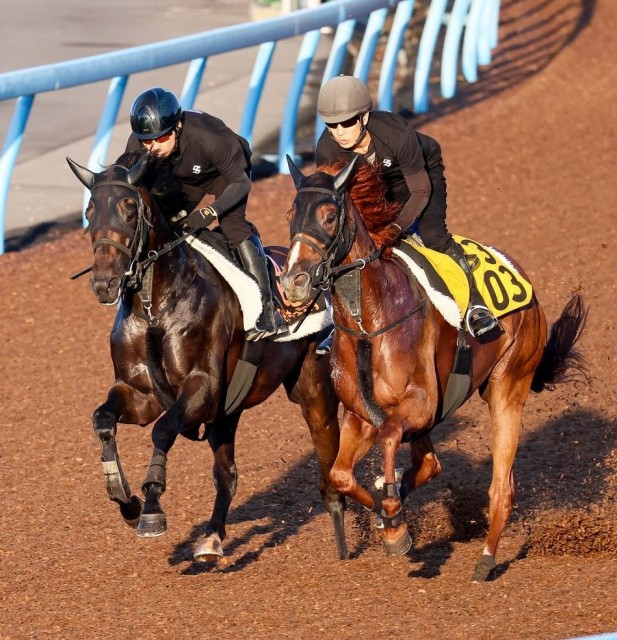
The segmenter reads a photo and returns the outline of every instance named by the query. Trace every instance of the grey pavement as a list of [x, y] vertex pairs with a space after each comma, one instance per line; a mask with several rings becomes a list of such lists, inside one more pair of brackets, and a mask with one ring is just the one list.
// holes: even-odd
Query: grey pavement
[[[53, 63], [184, 36], [272, 15], [265, 9], [258, 9], [247, 0], [177, 0], [177, 4], [161, 0], [108, 0], [104, 3], [87, 3], [75, 0], [61, 0], [51, 3], [46, 0], [7, 0], [16, 6], [5, 19], [0, 47], [0, 72]], [[35, 98], [9, 192], [5, 229], [8, 249], [11, 239], [22, 236], [25, 230], [55, 221], [76, 221], [82, 212], [83, 191], [66, 164], [65, 155], [85, 166], [88, 160], [109, 84], [102, 83], [41, 94]], [[249, 48], [209, 58], [195, 106], [222, 118], [233, 129], [238, 131], [257, 48]], [[253, 149], [257, 156], [275, 153], [287, 93], [302, 37], [281, 41], [277, 46], [257, 117], [253, 138]], [[109, 163], [122, 152], [129, 132], [128, 111], [135, 96], [148, 86], [163, 85], [180, 95], [189, 63], [135, 75], [129, 79], [107, 159]], [[13, 100], [0, 102], [0, 139], [4, 140], [15, 105]], [[319, 86], [319, 71], [329, 51], [329, 39], [325, 38], [320, 49], [315, 77], [308, 81]], [[304, 100], [301, 106], [309, 118], [314, 117], [314, 105]]]

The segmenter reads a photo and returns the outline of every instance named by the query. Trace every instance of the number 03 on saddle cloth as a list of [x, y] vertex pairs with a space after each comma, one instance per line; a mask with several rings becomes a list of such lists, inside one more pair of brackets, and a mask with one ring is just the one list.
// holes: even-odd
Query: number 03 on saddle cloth
[[[467, 278], [463, 271], [450, 256], [427, 248], [415, 241], [412, 237], [407, 237], [392, 252], [402, 259], [427, 292], [432, 302], [448, 322], [454, 326], [459, 327], [469, 302], [469, 287]], [[496, 317], [501, 317], [530, 303], [533, 295], [532, 285], [525, 279], [508, 259], [494, 249], [462, 236], [453, 236], [454, 240], [461, 245], [472, 269], [477, 287], [487, 306]]]

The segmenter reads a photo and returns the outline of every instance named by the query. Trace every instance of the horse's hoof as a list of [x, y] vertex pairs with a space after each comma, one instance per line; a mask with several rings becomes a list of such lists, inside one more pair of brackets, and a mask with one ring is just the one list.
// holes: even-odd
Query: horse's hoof
[[139, 524], [144, 502], [137, 496], [133, 495], [128, 503], [120, 503], [120, 512], [126, 524], [133, 529], [137, 528]]
[[496, 566], [495, 560], [493, 556], [483, 554], [477, 564], [472, 579], [472, 583], [477, 583], [486, 581]]
[[212, 534], [205, 539], [194, 553], [193, 557], [195, 561], [202, 562], [216, 561], [223, 557], [224, 555], [222, 544], [220, 539], [217, 534]]
[[402, 535], [395, 539], [382, 538], [382, 542], [387, 556], [393, 557], [405, 555], [410, 549], [412, 545], [412, 539], [407, 529], [406, 525], [400, 525], [403, 529]]
[[137, 529], [137, 535], [140, 537], [156, 537], [164, 534], [167, 529], [166, 517], [164, 513], [144, 514], [142, 512]]

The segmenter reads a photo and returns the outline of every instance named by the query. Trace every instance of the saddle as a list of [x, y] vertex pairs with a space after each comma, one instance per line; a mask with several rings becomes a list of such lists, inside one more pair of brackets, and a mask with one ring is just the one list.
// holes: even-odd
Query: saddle
[[[461, 327], [465, 312], [469, 303], [469, 284], [466, 276], [461, 268], [449, 255], [426, 248], [416, 236], [405, 236], [392, 252], [401, 259], [423, 287], [432, 302], [448, 323], [457, 328]], [[477, 288], [486, 305], [498, 319], [529, 304], [533, 297], [533, 287], [506, 257], [493, 248], [461, 236], [453, 235], [454, 239], [462, 248], [473, 267], [473, 274]]]
[[[472, 355], [464, 327], [463, 319], [470, 299], [469, 283], [462, 269], [450, 256], [427, 248], [415, 234], [401, 239], [393, 252], [406, 266], [426, 292], [428, 297], [447, 322], [458, 330], [457, 343], [451, 371], [448, 379], [440, 413], [436, 417], [435, 424], [443, 421], [457, 410], [468, 396], [471, 387]], [[462, 236], [453, 236], [473, 265], [473, 274], [477, 288], [485, 303], [497, 318], [501, 317], [529, 304], [534, 296], [532, 286], [506, 258], [494, 249]]]
[[[199, 238], [193, 237], [187, 238], [187, 243], [207, 259], [211, 265], [226, 281], [234, 291], [240, 303], [242, 309], [244, 329], [248, 330], [254, 326], [259, 312], [261, 297], [256, 281], [246, 273], [229, 248], [219, 229], [201, 231]], [[281, 246], [263, 247], [269, 259], [269, 271], [271, 286], [275, 302], [289, 329], [288, 333], [271, 337], [270, 341], [281, 342], [297, 340], [320, 332], [332, 326], [330, 303], [322, 291], [313, 305], [295, 306], [285, 297], [280, 278], [287, 251]]]

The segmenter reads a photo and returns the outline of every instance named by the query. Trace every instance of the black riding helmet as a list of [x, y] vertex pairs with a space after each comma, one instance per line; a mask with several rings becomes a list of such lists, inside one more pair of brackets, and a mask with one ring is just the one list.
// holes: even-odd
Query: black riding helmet
[[139, 140], [151, 140], [159, 137], [172, 130], [183, 114], [179, 100], [172, 92], [160, 87], [153, 87], [143, 92], [137, 96], [130, 109], [130, 123], [133, 132]]

